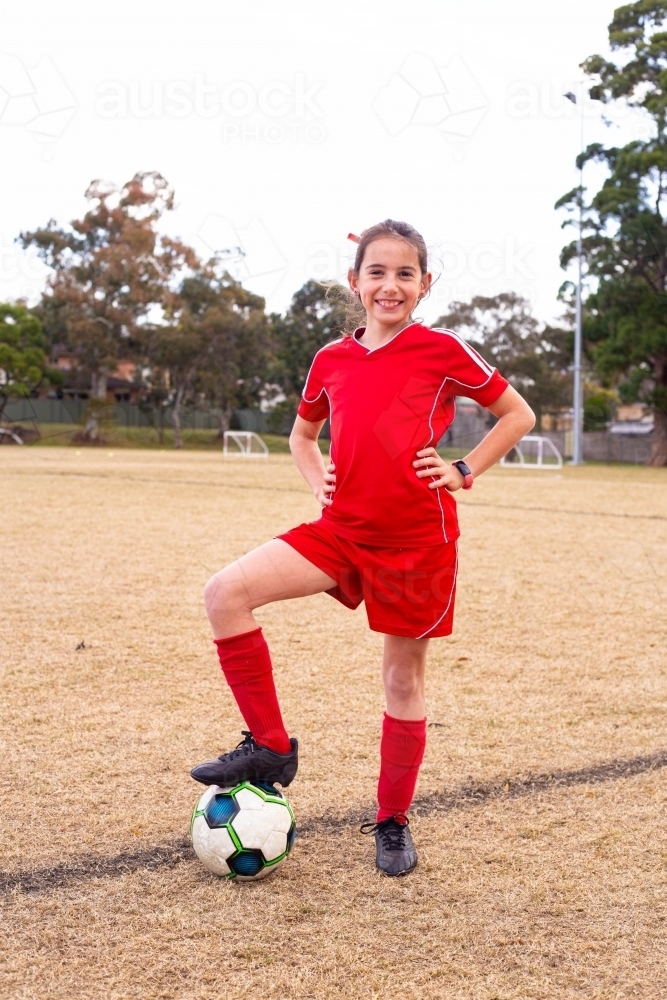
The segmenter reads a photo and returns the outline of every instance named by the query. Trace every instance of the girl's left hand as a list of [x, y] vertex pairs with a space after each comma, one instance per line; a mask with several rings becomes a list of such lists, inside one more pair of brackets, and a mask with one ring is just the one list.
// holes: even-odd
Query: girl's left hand
[[429, 485], [429, 489], [436, 489], [442, 486], [452, 493], [462, 487], [465, 479], [458, 468], [450, 465], [439, 456], [435, 448], [430, 447], [417, 452], [417, 460], [413, 462], [413, 466], [418, 469], [417, 478], [438, 477]]

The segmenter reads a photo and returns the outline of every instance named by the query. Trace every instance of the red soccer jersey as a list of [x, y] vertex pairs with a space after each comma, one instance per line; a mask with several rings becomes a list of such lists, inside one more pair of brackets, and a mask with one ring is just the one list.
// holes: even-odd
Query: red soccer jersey
[[315, 355], [298, 410], [300, 417], [315, 422], [331, 417], [331, 457], [336, 466], [336, 489], [331, 506], [323, 508], [322, 517], [339, 535], [365, 545], [414, 548], [451, 541], [459, 535], [455, 497], [446, 489], [429, 490], [430, 477], [419, 479], [412, 464], [418, 450], [437, 444], [455, 417], [455, 395], [468, 396], [485, 407], [495, 402], [509, 383], [468, 344], [450, 330], [431, 329], [414, 322], [385, 344], [372, 350], [359, 343], [362, 327], [352, 336], [328, 344]]

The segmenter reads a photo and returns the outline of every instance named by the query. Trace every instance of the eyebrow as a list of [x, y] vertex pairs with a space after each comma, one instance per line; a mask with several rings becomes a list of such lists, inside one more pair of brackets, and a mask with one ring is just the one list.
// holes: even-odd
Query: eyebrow
[[[401, 270], [408, 270], [417, 271], [416, 267], [413, 265], [403, 264], [405, 265], [401, 265], [396, 269]], [[379, 263], [370, 263], [364, 266], [367, 268], [379, 267], [383, 268], [387, 266], [387, 265]]]

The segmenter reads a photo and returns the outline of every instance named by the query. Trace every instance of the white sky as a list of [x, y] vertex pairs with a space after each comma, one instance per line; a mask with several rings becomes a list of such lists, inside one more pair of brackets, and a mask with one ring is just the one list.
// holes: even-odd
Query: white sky
[[[0, 299], [38, 295], [44, 272], [12, 245], [16, 234], [54, 218], [65, 223], [85, 210], [83, 193], [93, 177], [123, 182], [139, 170], [157, 169], [175, 186], [178, 206], [166, 225], [203, 252], [241, 244], [247, 254], [235, 271], [249, 287], [267, 296], [267, 308], [281, 311], [307, 277], [341, 277], [353, 247], [344, 237], [388, 216], [409, 221], [423, 232], [445, 269], [423, 314], [431, 322], [452, 299], [513, 289], [530, 297], [538, 316], [550, 320], [561, 312], [555, 296], [563, 277], [557, 256], [565, 240], [553, 202], [578, 182], [573, 160], [579, 148], [578, 111], [560, 96], [582, 78], [578, 65], [587, 55], [606, 51], [606, 27], [619, 0], [480, 0], [472, 6], [457, 0], [311, 3], [303, 0], [211, 0], [118, 0], [112, 5], [26, 0], [4, 10], [0, 65], [0, 239]], [[646, 124], [638, 113], [621, 114], [612, 129], [600, 124], [600, 106], [591, 102], [586, 111], [586, 140], [617, 144], [645, 135]]]

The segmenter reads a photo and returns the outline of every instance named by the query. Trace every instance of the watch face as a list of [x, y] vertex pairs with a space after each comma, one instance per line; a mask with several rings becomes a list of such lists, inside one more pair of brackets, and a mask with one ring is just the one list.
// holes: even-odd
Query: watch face
[[473, 477], [471, 471], [464, 461], [459, 460], [452, 463], [459, 471], [463, 477], [464, 480], [462, 488], [465, 490], [471, 489], [473, 484]]

